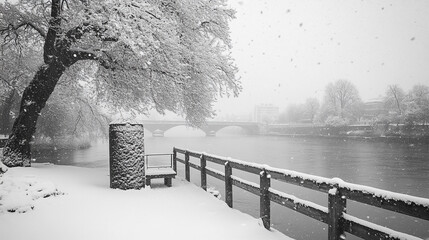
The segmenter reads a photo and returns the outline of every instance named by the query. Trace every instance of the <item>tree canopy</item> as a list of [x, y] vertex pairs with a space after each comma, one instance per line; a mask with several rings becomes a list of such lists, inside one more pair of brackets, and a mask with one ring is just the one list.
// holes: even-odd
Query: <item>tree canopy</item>
[[322, 108], [324, 109], [326, 117], [337, 117], [348, 121], [352, 121], [358, 118], [361, 101], [357, 88], [349, 81], [340, 79], [333, 83], [329, 83], [326, 88], [325, 91], [324, 103]]
[[[92, 76], [85, 84], [85, 89], [91, 93], [96, 101], [101, 102], [107, 107], [144, 113], [153, 108], [162, 113], [167, 110], [184, 115], [191, 124], [200, 125], [206, 118], [214, 115], [212, 104], [219, 96], [237, 95], [241, 89], [239, 81], [235, 78], [236, 68], [229, 53], [231, 45], [228, 22], [234, 17], [234, 11], [226, 6], [226, 0], [126, 0], [122, 1], [110, 0], [20, 0], [17, 4], [0, 3], [0, 21], [1, 47], [21, 50], [27, 48], [39, 48], [43, 54], [41, 66], [23, 92], [19, 114], [4, 152], [7, 159], [29, 158], [29, 144], [34, 133], [38, 116], [64, 73], [71, 75], [82, 74]], [[23, 165], [20, 161], [8, 165]]]
[[[136, 110], [144, 112], [153, 107], [160, 112], [167, 110], [185, 114], [191, 123], [198, 124], [206, 117], [212, 116], [211, 104], [216, 98], [217, 94], [238, 94], [240, 87], [234, 76], [236, 70], [228, 53], [230, 43], [228, 22], [234, 15], [234, 11], [226, 7], [225, 1], [179, 1], [133, 0], [119, 1], [111, 0], [71, 1], [21, 0], [17, 4], [5, 3], [0, 5], [0, 28], [6, 42], [20, 43], [29, 39], [40, 44], [31, 46], [44, 47], [44, 61], [48, 62], [59, 53], [66, 63], [73, 63], [79, 60], [97, 60], [92, 63], [84, 62], [73, 70], [80, 70], [86, 68], [97, 68], [97, 73], [91, 87], [99, 100], [107, 102], [111, 106]], [[54, 50], [43, 41], [55, 41]], [[51, 8], [57, 11], [56, 16], [51, 17]], [[50, 38], [54, 33], [56, 38]]]

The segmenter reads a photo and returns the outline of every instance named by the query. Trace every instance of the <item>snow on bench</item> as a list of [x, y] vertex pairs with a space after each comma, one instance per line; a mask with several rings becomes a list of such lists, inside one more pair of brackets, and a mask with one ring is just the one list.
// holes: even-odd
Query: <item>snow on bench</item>
[[[169, 187], [173, 186], [172, 185], [172, 179], [173, 177], [174, 179], [177, 174], [175, 170], [173, 168], [172, 155], [170, 154], [149, 154], [145, 155], [145, 170], [146, 186], [150, 186], [151, 182], [151, 179], [162, 178], [164, 178], [164, 184]], [[160, 166], [149, 166], [149, 163], [148, 158], [152, 156], [164, 156], [162, 155], [167, 155], [171, 157], [170, 165]]]

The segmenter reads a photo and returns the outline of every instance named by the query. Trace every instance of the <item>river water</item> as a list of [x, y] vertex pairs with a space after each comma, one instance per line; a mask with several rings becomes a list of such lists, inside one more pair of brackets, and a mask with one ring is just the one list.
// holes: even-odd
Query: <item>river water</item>
[[[151, 137], [149, 133], [145, 139], [145, 145], [146, 153], [171, 153], [173, 146], [253, 162], [262, 163], [272, 166], [330, 178], [337, 177], [349, 182], [422, 197], [429, 198], [429, 145], [415, 145], [396, 143], [381, 143], [336, 139], [296, 138], [276, 136], [258, 136], [230, 135], [221, 131], [214, 137], [205, 137], [200, 133], [194, 133], [186, 137], [174, 132], [163, 137]], [[347, 212], [359, 218], [424, 238], [429, 238], [429, 221], [420, 220], [357, 203], [348, 200]], [[295, 212], [272, 203], [272, 221], [273, 227], [291, 237], [298, 239], [327, 239], [327, 225]], [[51, 162], [56, 164], [103, 168], [108, 167], [108, 141], [100, 141], [89, 149], [77, 150], [34, 151], [33, 156], [37, 162]], [[327, 195], [325, 194], [274, 181], [271, 182], [274, 188], [327, 207]], [[259, 215], [259, 201], [258, 197], [234, 187], [234, 208], [238, 209], [255, 217]], [[224, 189], [222, 181], [209, 177], [208, 184], [223, 193]], [[237, 170], [233, 174], [254, 182], [258, 183], [260, 177], [242, 173]], [[199, 185], [199, 172], [191, 170], [191, 181]], [[183, 175], [183, 165], [178, 163], [179, 175]], [[347, 235], [347, 239], [358, 239], [350, 235]], [[223, 166], [210, 166], [221, 170]]]

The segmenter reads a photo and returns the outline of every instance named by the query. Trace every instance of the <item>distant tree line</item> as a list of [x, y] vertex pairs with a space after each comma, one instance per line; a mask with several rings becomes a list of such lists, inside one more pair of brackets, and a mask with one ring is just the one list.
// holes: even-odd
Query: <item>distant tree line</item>
[[378, 116], [377, 121], [381, 123], [391, 124], [420, 125], [427, 125], [429, 122], [429, 87], [423, 84], [419, 84], [414, 86], [411, 90], [406, 93], [402, 88], [397, 85], [391, 85], [387, 88], [384, 100], [385, 111]]
[[363, 123], [378, 124], [382, 124], [387, 125], [391, 124], [412, 126], [417, 125], [427, 125], [429, 122], [429, 87], [421, 84], [414, 86], [409, 92], [405, 92], [399, 85], [389, 85], [386, 90], [385, 94], [379, 102], [375, 102], [372, 107], [368, 107], [368, 103], [364, 103], [360, 98], [358, 90], [350, 81], [344, 80], [338, 80], [328, 84], [325, 89], [323, 101], [320, 103], [317, 98], [308, 98], [303, 104], [291, 104], [279, 115], [278, 123], [309, 123], [321, 125], [340, 126]]

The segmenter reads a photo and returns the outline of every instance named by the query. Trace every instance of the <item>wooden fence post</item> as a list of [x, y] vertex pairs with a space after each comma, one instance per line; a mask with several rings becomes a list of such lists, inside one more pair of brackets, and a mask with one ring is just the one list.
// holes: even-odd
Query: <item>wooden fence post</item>
[[177, 158], [176, 160], [177, 156], [177, 152], [175, 146], [173, 149], [173, 169], [177, 174]]
[[270, 206], [269, 189], [271, 184], [270, 181], [270, 177], [264, 169], [260, 174], [260, 218], [262, 219], [264, 227], [267, 229], [270, 229]]
[[189, 152], [187, 151], [185, 151], [185, 178], [189, 183], [190, 179], [190, 172], [189, 157]]
[[201, 173], [201, 186], [206, 192], [207, 190], [207, 182], [206, 165], [206, 161], [205, 156], [206, 155], [202, 154], [200, 159]]
[[225, 165], [225, 201], [230, 208], [234, 207], [233, 206], [233, 194], [232, 177], [231, 179], [232, 172], [232, 168], [229, 162], [226, 162]]
[[[328, 240], [337, 240], [344, 239], [344, 230], [341, 219], [342, 219], [343, 212], [346, 212], [346, 199], [341, 197], [342, 196], [338, 188], [334, 188], [329, 191], [328, 196]], [[340, 236], [343, 235], [343, 238]]]

